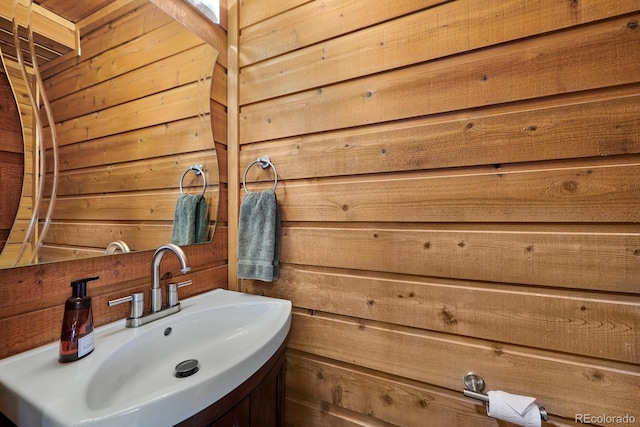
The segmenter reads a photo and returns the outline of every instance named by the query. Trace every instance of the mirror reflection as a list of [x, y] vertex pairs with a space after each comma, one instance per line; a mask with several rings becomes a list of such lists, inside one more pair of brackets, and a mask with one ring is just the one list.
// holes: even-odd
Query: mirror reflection
[[1, 113], [0, 118], [0, 186], [2, 192], [0, 200], [0, 248], [4, 248], [12, 229], [18, 212], [23, 186], [23, 179], [27, 178], [24, 167], [25, 163], [25, 148], [23, 142], [20, 114], [13, 92], [8, 74], [20, 74], [16, 63], [14, 67], [0, 67], [0, 109]]
[[[36, 259], [38, 263], [156, 248], [175, 239], [176, 224], [200, 229], [199, 236], [188, 236], [180, 244], [195, 243], [212, 239], [218, 208], [219, 178], [211, 115], [213, 70], [219, 53], [149, 2], [133, 12], [125, 8], [95, 22], [83, 16], [82, 55], [65, 52], [54, 58], [36, 57], [46, 94], [51, 106], [58, 153], [54, 159], [52, 134], [44, 117], [45, 172], [40, 181], [28, 154], [34, 137], [32, 123], [22, 120], [25, 157], [23, 176], [13, 178], [22, 182], [23, 196], [27, 189], [33, 196], [34, 184], [42, 184], [44, 197], [38, 210], [38, 231], [43, 231], [49, 206], [54, 203], [49, 223]], [[18, 236], [25, 228], [24, 214], [30, 218], [29, 207], [20, 208], [10, 234]], [[11, 266], [13, 243], [8, 240], [0, 257], [0, 266]], [[17, 62], [5, 43], [0, 43], [5, 62]], [[55, 199], [48, 197], [52, 192], [56, 177]], [[60, 167], [55, 173], [55, 159]], [[29, 115], [21, 110], [23, 119]]]

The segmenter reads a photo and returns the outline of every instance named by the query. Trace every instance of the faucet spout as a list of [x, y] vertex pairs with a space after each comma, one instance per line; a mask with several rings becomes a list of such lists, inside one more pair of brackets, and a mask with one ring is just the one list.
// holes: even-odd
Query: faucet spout
[[125, 242], [121, 240], [110, 242], [106, 249], [105, 253], [106, 255], [110, 255], [114, 254], [119, 250], [123, 253], [127, 253], [131, 251], [129, 247]]
[[152, 259], [152, 276], [151, 299], [151, 312], [156, 312], [161, 310], [162, 306], [162, 294], [160, 286], [160, 265], [163, 257], [166, 252], [173, 252], [179, 260], [181, 264], [181, 272], [185, 274], [190, 271], [190, 267], [188, 259], [183, 250], [178, 246], [174, 244], [166, 244], [159, 247], [155, 252]]

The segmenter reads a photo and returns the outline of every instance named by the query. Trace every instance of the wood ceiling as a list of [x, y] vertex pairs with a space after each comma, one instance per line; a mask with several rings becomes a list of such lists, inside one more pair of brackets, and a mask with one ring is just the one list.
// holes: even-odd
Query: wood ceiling
[[[93, 25], [100, 25], [90, 17], [99, 15], [98, 21], [105, 17], [96, 13], [106, 8], [110, 9], [107, 15], [120, 8], [126, 9], [135, 8], [146, 0], [80, 0], [76, 1], [64, 0], [32, 0], [37, 6], [62, 18], [68, 23], [76, 24], [81, 34], [91, 30]], [[56, 41], [42, 36], [37, 30], [34, 38], [37, 61], [41, 66], [74, 50], [77, 42], [68, 43]], [[0, 21], [0, 48], [5, 59], [17, 60], [13, 37], [11, 20], [7, 18], [7, 8], [5, 3]], [[24, 23], [20, 21], [20, 44], [24, 60], [27, 65], [31, 65], [31, 58], [28, 45], [28, 34]], [[17, 0], [22, 7], [28, 7], [30, 0]], [[25, 12], [19, 12], [21, 17]], [[72, 39], [77, 40], [74, 35]], [[0, 0], [4, 2], [8, 0]]]
[[43, 7], [72, 22], [77, 23], [106, 6], [114, 2], [114, 0], [78, 0], [74, 1], [66, 0], [34, 0], [34, 2]]
[[[37, 33], [35, 38], [37, 61], [39, 65], [44, 65], [69, 53], [79, 48], [75, 36], [85, 36], [111, 20], [128, 13], [147, 4], [149, 0], [31, 0], [40, 9], [47, 13], [51, 12], [61, 18], [60, 21], [66, 21], [67, 25], [74, 25], [78, 32], [74, 35], [72, 43], [58, 42], [41, 37]], [[29, 6], [29, 0], [0, 0], [1, 11], [0, 16], [0, 48], [5, 58], [16, 58], [16, 53], [12, 33], [12, 22], [5, 16], [11, 16], [11, 11], [7, 12], [7, 2], [16, 1], [24, 8]], [[184, 11], [179, 7], [174, 6], [182, 3], [171, 0], [150, 0], [155, 4], [159, 1], [167, 7], [158, 6], [171, 15], [173, 11], [183, 17]], [[30, 64], [30, 56], [28, 51], [27, 32], [24, 24], [20, 22], [21, 41], [20, 45], [26, 62]], [[189, 24], [198, 27], [197, 20], [189, 18]], [[207, 41], [210, 34], [199, 34]]]

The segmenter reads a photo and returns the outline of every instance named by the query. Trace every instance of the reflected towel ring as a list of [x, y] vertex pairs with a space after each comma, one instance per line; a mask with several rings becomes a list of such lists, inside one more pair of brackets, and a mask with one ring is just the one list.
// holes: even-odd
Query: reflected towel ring
[[255, 164], [257, 164], [264, 169], [271, 167], [274, 173], [274, 185], [272, 189], [274, 192], [277, 186], [278, 180], [277, 172], [275, 166], [271, 162], [269, 157], [265, 155], [265, 156], [260, 157], [249, 164], [246, 168], [244, 172], [242, 182], [245, 193], [248, 193], [246, 181], [247, 174], [250, 168]]
[[204, 195], [207, 185], [206, 177], [203, 171], [203, 168], [201, 164], [197, 164], [192, 166], [191, 166], [182, 173], [179, 186], [181, 194], [185, 194], [183, 190], [183, 181], [187, 173], [192, 170], [195, 171], [196, 176], [197, 175], [201, 175], [203, 179], [203, 186], [202, 190], [201, 195]]

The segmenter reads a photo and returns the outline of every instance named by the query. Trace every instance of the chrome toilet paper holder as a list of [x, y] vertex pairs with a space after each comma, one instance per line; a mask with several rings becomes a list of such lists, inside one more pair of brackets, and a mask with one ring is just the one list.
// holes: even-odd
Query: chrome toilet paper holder
[[[486, 386], [484, 379], [480, 376], [474, 373], [470, 372], [464, 376], [464, 380], [465, 389], [463, 390], [463, 394], [468, 397], [476, 399], [485, 402], [489, 403], [489, 398], [487, 394], [483, 394]], [[540, 414], [542, 421], [548, 421], [548, 414], [544, 407], [539, 407]]]

